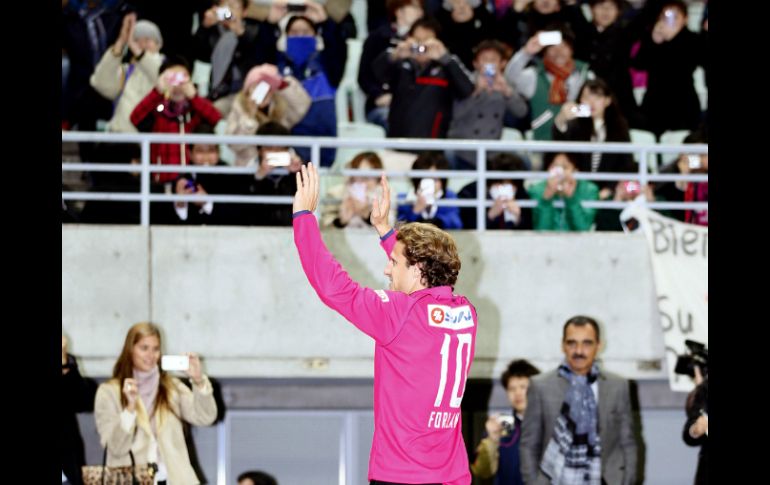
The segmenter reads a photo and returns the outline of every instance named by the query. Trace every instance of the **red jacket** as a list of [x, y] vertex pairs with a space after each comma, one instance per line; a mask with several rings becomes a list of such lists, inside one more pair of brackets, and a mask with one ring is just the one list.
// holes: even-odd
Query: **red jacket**
[[[130, 117], [132, 123], [138, 127], [149, 115], [153, 117], [152, 133], [189, 133], [204, 120], [213, 126], [223, 117], [210, 101], [197, 95], [190, 99], [190, 107], [183, 117], [184, 123], [165, 116], [158, 111], [158, 107], [164, 104], [164, 95], [154, 88], [133, 110]], [[190, 150], [186, 144], [151, 144], [151, 163], [167, 165], [186, 165], [190, 159]], [[153, 173], [153, 181], [162, 183], [175, 180], [179, 174], [175, 173]], [[185, 151], [185, 164], [182, 160], [182, 146]]]

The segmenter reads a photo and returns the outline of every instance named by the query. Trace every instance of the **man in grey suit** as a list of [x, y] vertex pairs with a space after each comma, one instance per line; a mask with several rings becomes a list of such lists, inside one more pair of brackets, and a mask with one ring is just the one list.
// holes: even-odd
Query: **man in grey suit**
[[581, 485], [630, 485], [635, 483], [637, 448], [633, 431], [629, 384], [627, 380], [599, 369], [595, 361], [599, 348], [600, 334], [597, 322], [590, 317], [574, 316], [564, 324], [562, 347], [566, 360], [558, 369], [533, 377], [528, 390], [527, 420], [523, 423], [520, 447], [521, 473], [526, 484]]

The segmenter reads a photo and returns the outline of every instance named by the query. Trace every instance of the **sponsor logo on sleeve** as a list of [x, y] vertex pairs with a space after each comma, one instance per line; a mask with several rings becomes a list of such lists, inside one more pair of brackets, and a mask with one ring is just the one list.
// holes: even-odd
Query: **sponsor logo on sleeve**
[[374, 290], [381, 300], [386, 303], [389, 302], [389, 298], [387, 294], [384, 290]]

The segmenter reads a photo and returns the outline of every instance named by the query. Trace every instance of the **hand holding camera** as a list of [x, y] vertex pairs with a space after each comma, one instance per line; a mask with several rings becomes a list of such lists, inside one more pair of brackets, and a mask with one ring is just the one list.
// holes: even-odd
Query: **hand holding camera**
[[504, 77], [502, 72], [498, 69], [495, 75], [492, 87], [492, 90], [502, 93], [505, 98], [509, 98], [514, 95], [514, 91], [512, 86], [508, 83]]
[[434, 38], [432, 38], [425, 41], [424, 45], [426, 49], [426, 53], [429, 58], [433, 60], [438, 60], [447, 53], [447, 50], [443, 43], [439, 40]]
[[217, 11], [219, 7], [213, 6], [205, 11], [201, 23], [202, 27], [206, 28], [210, 28], [214, 26], [219, 22]]
[[504, 212], [505, 201], [501, 199], [496, 198], [493, 205], [489, 209], [487, 215], [487, 219], [493, 220], [500, 216]]
[[360, 194], [349, 194], [350, 203], [354, 214], [358, 215], [365, 220], [369, 218], [371, 211], [371, 207], [368, 196], [366, 192], [366, 188], [364, 185], [363, 190], [364, 190], [362, 199]]
[[436, 185], [435, 180], [429, 178], [425, 178], [420, 181], [419, 188], [417, 192], [418, 198], [418, 204], [415, 205], [415, 212], [417, 212], [418, 205], [420, 206], [420, 212], [425, 209], [426, 206], [434, 205], [436, 200]]
[[215, 14], [219, 22], [230, 20], [233, 18], [233, 14], [229, 7], [225, 5], [226, 6], [215, 7]]
[[289, 11], [291, 11], [293, 3], [304, 7], [303, 11], [305, 16], [307, 17], [317, 25], [326, 21], [328, 17], [328, 15], [324, 7], [312, 0], [289, 0]]
[[[193, 180], [182, 177], [177, 180], [175, 186], [175, 190], [177, 194], [193, 194], [197, 192], [200, 186], [196, 184]], [[175, 202], [176, 207], [181, 208], [185, 207], [186, 202], [180, 201]]]
[[412, 56], [412, 45], [418, 43], [412, 38], [408, 38], [399, 42], [393, 50], [390, 55], [391, 60], [399, 60], [409, 58]]
[[641, 186], [638, 182], [634, 181], [619, 181], [616, 186], [614, 197], [614, 201], [627, 201], [635, 199], [641, 192]]
[[700, 173], [707, 173], [707, 167], [704, 165], [700, 154], [690, 154], [686, 155], [681, 155], [677, 163], [679, 170], [681, 174]]
[[689, 430], [689, 434], [694, 438], [699, 438], [704, 435], [708, 435], [708, 415], [703, 411], [701, 411], [701, 415], [697, 419], [691, 426]]
[[427, 53], [427, 47], [425, 44], [421, 44], [416, 42], [413, 42], [410, 46], [410, 52], [413, 57], [416, 57], [420, 55], [426, 55]]
[[547, 200], [551, 198], [556, 194], [562, 193], [564, 189], [565, 177], [565, 173], [563, 167], [559, 166], [554, 166], [549, 171], [549, 177], [547, 181], [546, 189], [544, 195]]
[[577, 180], [573, 177], [571, 173], [567, 173], [564, 178], [563, 187], [561, 192], [565, 198], [569, 198], [573, 197], [577, 184]]
[[[159, 76], [156, 85], [158, 91], [164, 95], [167, 99], [176, 94], [183, 94], [184, 96], [191, 97], [195, 95], [194, 87], [191, 85], [189, 77], [185, 72], [174, 69], [169, 69]], [[188, 96], [189, 88], [192, 88], [192, 95]], [[190, 86], [186, 88], [185, 84], [190, 84]]]
[[563, 40], [563, 36], [561, 31], [556, 30], [554, 31], [541, 31], [537, 33], [538, 44], [544, 47], [561, 44]]
[[495, 443], [499, 443], [504, 431], [502, 422], [501, 421], [502, 416], [498, 414], [489, 415], [485, 423], [485, 427], [489, 438], [491, 440]]
[[131, 412], [134, 412], [136, 408], [136, 402], [138, 395], [138, 386], [136, 380], [132, 378], [126, 378], [123, 383], [122, 393], [125, 397], [127, 401], [126, 409]]
[[165, 371], [173, 371], [184, 372], [189, 376], [195, 385], [202, 385], [202, 370], [199, 356], [195, 353], [186, 353], [179, 355], [164, 355], [161, 359], [161, 368]]
[[540, 43], [539, 35], [536, 34], [530, 38], [527, 42], [523, 48], [528, 55], [533, 56], [539, 53], [545, 46]]
[[705, 379], [708, 375], [708, 349], [705, 344], [691, 340], [685, 340], [685, 345], [687, 349], [687, 354], [678, 356], [674, 371], [676, 374], [685, 375], [696, 378], [696, 368], [699, 375]]

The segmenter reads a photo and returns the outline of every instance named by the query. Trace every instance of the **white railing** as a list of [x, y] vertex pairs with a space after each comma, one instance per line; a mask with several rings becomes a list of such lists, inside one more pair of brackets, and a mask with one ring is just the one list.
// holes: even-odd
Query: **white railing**
[[[128, 164], [62, 163], [62, 171], [79, 171], [140, 172], [140, 193], [80, 192], [62, 192], [62, 200], [81, 200], [140, 201], [140, 225], [149, 226], [149, 202], [172, 201], [209, 201], [227, 203], [292, 203], [292, 196], [217, 195], [150, 194], [150, 174], [168, 172], [240, 174], [254, 174], [254, 167], [224, 167], [160, 165], [150, 163], [150, 145], [154, 143], [249, 144], [269, 146], [286, 146], [311, 147], [310, 161], [318, 166], [321, 148], [346, 148], [428, 150], [454, 150], [475, 151], [479, 160], [486, 160], [487, 152], [514, 151], [518, 152], [637, 153], [639, 162], [637, 173], [575, 173], [575, 178], [581, 180], [637, 180], [642, 186], [648, 182], [685, 180], [699, 182], [708, 181], [708, 174], [693, 174], [685, 175], [648, 173], [647, 157], [649, 153], [675, 154], [683, 153], [708, 154], [708, 144], [655, 145], [611, 142], [606, 143], [543, 141], [451, 140], [361, 138], [347, 139], [327, 137], [190, 134], [153, 134], [147, 133], [127, 134], [92, 132], [62, 132], [62, 142], [100, 142], [141, 144], [141, 162], [140, 166]], [[484, 163], [478, 163], [475, 171], [384, 170], [388, 177], [419, 177], [424, 176], [474, 178], [478, 187], [486, 187], [486, 179], [546, 179], [549, 174], [543, 171], [487, 171]], [[477, 190], [476, 200], [438, 200], [438, 206], [477, 207], [477, 231], [485, 230], [486, 219], [484, 211], [494, 203], [486, 199], [486, 190]], [[708, 209], [708, 202], [643, 202], [646, 206], [655, 209]], [[379, 176], [383, 170], [338, 170], [320, 169], [321, 175], [331, 173], [343, 175]], [[623, 209], [632, 202], [600, 201], [584, 201], [583, 207]], [[516, 201], [521, 207], [530, 208], [537, 205], [537, 200]], [[286, 173], [286, 169], [275, 169], [275, 173]], [[337, 202], [326, 198], [322, 203]], [[564, 203], [556, 201], [557, 208]]]

